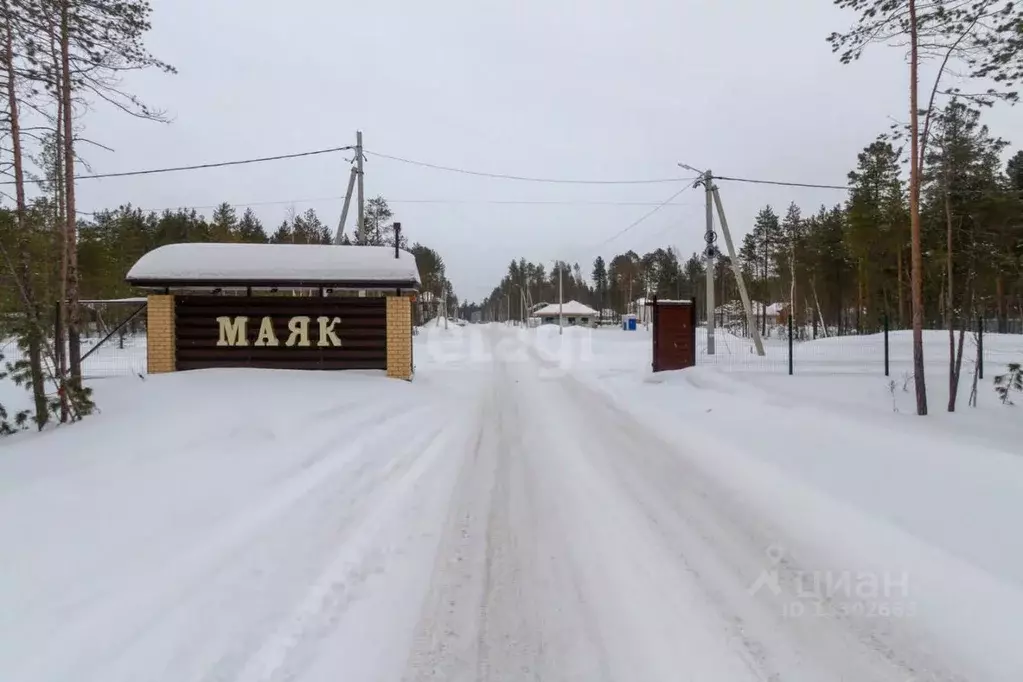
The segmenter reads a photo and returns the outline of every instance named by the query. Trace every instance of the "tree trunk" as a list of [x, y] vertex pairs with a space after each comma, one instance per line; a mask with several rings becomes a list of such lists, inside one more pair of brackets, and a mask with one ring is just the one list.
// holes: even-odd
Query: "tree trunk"
[[68, 295], [68, 258], [67, 233], [65, 220], [66, 206], [64, 199], [64, 185], [65, 181], [62, 159], [62, 153], [64, 149], [62, 84], [63, 78], [62, 63], [57, 37], [59, 22], [56, 11], [48, 14], [50, 34], [50, 53], [55, 82], [56, 104], [55, 146], [51, 178], [54, 186], [54, 197], [55, 213], [54, 217], [55, 239], [59, 254], [59, 279], [57, 289], [57, 316], [54, 322], [54, 351], [61, 409], [61, 422], [66, 423], [70, 418], [71, 413], [67, 391], [63, 389], [68, 376], [67, 339], [68, 320], [66, 303]]
[[966, 301], [964, 296], [963, 307], [963, 314], [961, 315], [958, 345], [954, 363], [951, 368], [950, 381], [950, 392], [948, 406], [948, 412], [954, 412], [955, 410], [959, 380], [961, 372], [964, 343], [965, 331], [968, 321], [972, 319], [973, 315], [973, 296], [972, 275], [968, 289], [970, 289], [969, 304]]
[[911, 145], [910, 185], [911, 271], [911, 302], [913, 333], [913, 363], [917, 414], [922, 416], [927, 414], [927, 402], [923, 348], [923, 311], [921, 226], [919, 201], [920, 197], [920, 180], [921, 162], [919, 155], [918, 68], [919, 63], [918, 46], [918, 30], [916, 10], [916, 0], [908, 0], [910, 29], [910, 111]]
[[[17, 96], [17, 74], [14, 67], [13, 22], [8, 22], [4, 35], [4, 67], [6, 72], [9, 128], [11, 138], [16, 196], [16, 220], [15, 224], [22, 294], [27, 322], [29, 365], [37, 428], [41, 430], [50, 418], [45, 393], [45, 383], [42, 365], [41, 332], [38, 303], [35, 299], [32, 277], [31, 252], [31, 242], [27, 218], [27, 207], [24, 183], [23, 152], [22, 154], [19, 102]], [[11, 11], [7, 0], [0, 0], [0, 5], [6, 17]]]
[[948, 168], [945, 168], [944, 206], [946, 221], [946, 320], [949, 337], [949, 374], [950, 380], [949, 411], [954, 411], [958, 379], [956, 363], [954, 323], [953, 246], [952, 210], [949, 189]]
[[74, 142], [69, 25], [69, 0], [61, 0], [60, 48], [61, 54], [61, 80], [60, 97], [62, 109], [63, 136], [64, 178], [67, 266], [68, 348], [70, 383], [76, 390], [80, 388], [82, 376], [81, 369], [80, 336], [79, 277], [77, 252], [76, 211], [74, 173]]
[[981, 347], [976, 332], [974, 335], [975, 344], [977, 349], [977, 354], [974, 366], [973, 373], [971, 391], [968, 405], [972, 407], [977, 407], [977, 397], [978, 377], [982, 359], [981, 356]]

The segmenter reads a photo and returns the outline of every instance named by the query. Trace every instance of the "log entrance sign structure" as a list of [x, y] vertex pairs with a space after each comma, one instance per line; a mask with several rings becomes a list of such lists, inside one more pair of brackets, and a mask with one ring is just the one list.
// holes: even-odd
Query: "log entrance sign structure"
[[694, 366], [696, 358], [696, 310], [695, 299], [688, 301], [660, 300], [655, 296], [646, 303], [652, 307], [651, 321], [653, 326], [652, 335], [652, 368], [654, 372], [676, 370]]
[[388, 376], [410, 380], [413, 373], [412, 336], [412, 301], [420, 283], [414, 255], [400, 249], [381, 246], [189, 243], [163, 246], [144, 255], [128, 272], [128, 283], [149, 291], [147, 311], [147, 363], [149, 373], [225, 367], [338, 370], [348, 369], [385, 370]]

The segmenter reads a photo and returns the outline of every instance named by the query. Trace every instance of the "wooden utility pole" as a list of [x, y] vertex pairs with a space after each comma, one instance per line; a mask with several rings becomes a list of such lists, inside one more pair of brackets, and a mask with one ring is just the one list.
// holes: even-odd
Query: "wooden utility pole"
[[363, 158], [363, 140], [361, 131], [357, 131], [356, 152], [357, 174], [357, 226], [358, 244], [365, 245], [366, 241], [364, 217], [364, 181]]

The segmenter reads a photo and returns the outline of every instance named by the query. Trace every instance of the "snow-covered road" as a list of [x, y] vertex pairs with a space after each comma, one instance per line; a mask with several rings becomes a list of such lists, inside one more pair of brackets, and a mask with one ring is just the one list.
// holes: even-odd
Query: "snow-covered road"
[[[72, 428], [33, 439], [0, 459], [0, 679], [22, 682], [256, 681], [553, 680], [644, 682], [686, 680], [857, 681], [1018, 680], [1023, 667], [1017, 645], [1021, 590], [934, 552], [889, 526], [876, 528], [842, 505], [718, 450], [702, 436], [691, 440], [591, 385], [501, 327], [468, 331], [487, 361], [453, 366], [408, 384], [366, 377], [341, 399], [328, 379], [293, 373], [186, 373], [153, 381], [152, 412], [136, 416], [137, 442], [87, 454], [74, 453]], [[172, 428], [158, 419], [170, 395], [203, 394], [178, 410], [183, 423]], [[113, 419], [80, 425], [78, 437], [110, 439], [119, 433]], [[959, 579], [972, 581], [952, 597], [932, 588]], [[234, 402], [228, 414], [196, 418], [226, 399]]]

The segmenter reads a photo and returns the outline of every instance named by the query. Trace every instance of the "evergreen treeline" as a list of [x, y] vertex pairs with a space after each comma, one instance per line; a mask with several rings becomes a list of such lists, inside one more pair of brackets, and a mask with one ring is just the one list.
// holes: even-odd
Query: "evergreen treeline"
[[[247, 208], [241, 215], [229, 204], [223, 203], [207, 218], [192, 208], [156, 213], [129, 206], [98, 212], [78, 224], [79, 235], [78, 248], [80, 291], [82, 300], [121, 298], [139, 294], [123, 281], [127, 271], [143, 254], [162, 245], [185, 242], [323, 244], [333, 244], [333, 232], [312, 209], [288, 217], [269, 232], [252, 210]], [[26, 241], [34, 267], [27, 282], [36, 297], [51, 309], [59, 294], [60, 272], [55, 266], [60, 237], [52, 222], [52, 208], [47, 200], [41, 199], [32, 204], [26, 225], [29, 231]], [[440, 297], [445, 293], [457, 304], [440, 255], [428, 247], [416, 243], [409, 249], [416, 257], [425, 291]], [[17, 282], [10, 272], [0, 268], [0, 312], [13, 320], [22, 307]], [[367, 220], [369, 231], [368, 243], [372, 245], [393, 245], [393, 223], [389, 211], [385, 223], [376, 216], [373, 225]], [[0, 207], [0, 245], [15, 242], [15, 211]], [[369, 202], [386, 207], [386, 201], [379, 197]], [[402, 246], [408, 249], [407, 238], [402, 235]]]

